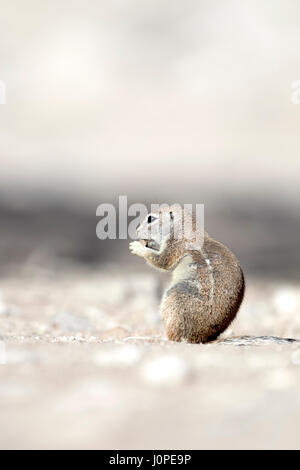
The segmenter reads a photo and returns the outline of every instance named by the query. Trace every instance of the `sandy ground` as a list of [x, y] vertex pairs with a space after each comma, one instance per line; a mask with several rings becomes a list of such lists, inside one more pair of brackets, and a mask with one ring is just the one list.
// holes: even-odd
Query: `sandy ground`
[[300, 339], [300, 286], [250, 278], [244, 303], [237, 319], [229, 330], [216, 342], [205, 345], [176, 344], [165, 340], [158, 315], [159, 299], [162, 288], [161, 279], [155, 272], [120, 271], [109, 266], [98, 271], [73, 270], [69, 272], [35, 269], [10, 274], [0, 280], [0, 331], [2, 338], [0, 347], [0, 394], [0, 445], [1, 449], [58, 448], [156, 449], [249, 448], [299, 448], [300, 394]]

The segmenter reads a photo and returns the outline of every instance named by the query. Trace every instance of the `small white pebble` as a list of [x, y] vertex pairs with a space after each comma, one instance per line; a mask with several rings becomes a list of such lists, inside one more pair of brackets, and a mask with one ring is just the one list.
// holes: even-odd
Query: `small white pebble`
[[87, 342], [96, 342], [97, 341], [97, 337], [93, 336], [91, 336], [87, 338]]
[[294, 380], [292, 375], [289, 371], [285, 370], [276, 370], [269, 372], [265, 377], [265, 384], [268, 389], [282, 390], [285, 389], [289, 388], [294, 384]]
[[176, 356], [172, 355], [167, 355], [162, 357], [156, 358], [149, 361], [142, 367], [141, 371], [141, 375], [144, 381], [152, 385], [159, 386], [171, 386], [180, 384], [184, 382], [188, 376], [189, 370], [186, 361]]
[[297, 305], [298, 301], [298, 292], [294, 289], [290, 287], [283, 287], [279, 289], [278, 289], [274, 296], [273, 300], [273, 304], [276, 309], [280, 312], [286, 312], [290, 313], [293, 312]]

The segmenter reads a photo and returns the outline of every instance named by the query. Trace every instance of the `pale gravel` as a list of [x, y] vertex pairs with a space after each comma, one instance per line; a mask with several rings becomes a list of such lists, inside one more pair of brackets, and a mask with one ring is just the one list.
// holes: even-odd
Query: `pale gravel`
[[27, 448], [155, 448], [159, 449], [181, 448], [299, 448], [300, 393], [300, 298], [300, 285], [248, 278], [245, 301], [237, 319], [218, 341], [205, 345], [176, 344], [165, 339], [158, 312], [159, 307], [160, 279], [155, 272], [118, 272], [110, 268], [93, 272], [79, 271], [57, 273], [23, 272], [0, 280], [0, 334], [6, 347], [5, 364], [0, 366], [0, 445], [2, 449]]

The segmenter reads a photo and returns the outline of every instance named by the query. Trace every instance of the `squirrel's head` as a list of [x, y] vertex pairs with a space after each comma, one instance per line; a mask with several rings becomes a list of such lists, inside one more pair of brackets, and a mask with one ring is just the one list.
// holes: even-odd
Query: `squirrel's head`
[[192, 213], [182, 209], [180, 205], [174, 205], [170, 206], [161, 206], [157, 211], [153, 211], [146, 216], [137, 229], [138, 241], [130, 243], [130, 250], [135, 254], [144, 258], [152, 264], [163, 269], [170, 269], [186, 250], [191, 249], [197, 249], [203, 240], [200, 236], [200, 243], [197, 235], [201, 235], [201, 231], [195, 230], [196, 226], [195, 219], [192, 215]]
[[149, 213], [141, 223], [137, 229], [137, 232], [139, 240], [144, 242], [145, 247], [155, 252], [159, 252], [162, 251], [164, 245], [170, 240], [174, 238], [174, 227], [178, 222], [181, 214], [171, 206], [161, 208], [157, 211]]

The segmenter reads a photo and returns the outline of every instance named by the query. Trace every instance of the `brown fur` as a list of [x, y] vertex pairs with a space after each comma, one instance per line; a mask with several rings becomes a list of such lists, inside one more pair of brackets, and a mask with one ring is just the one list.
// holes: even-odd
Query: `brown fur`
[[130, 245], [133, 252], [145, 258], [148, 263], [159, 269], [173, 271], [172, 281], [162, 300], [161, 307], [161, 313], [168, 339], [175, 341], [186, 341], [192, 343], [199, 343], [213, 340], [228, 327], [236, 315], [243, 299], [244, 291], [244, 278], [242, 270], [238, 261], [232, 252], [227, 247], [212, 239], [206, 232], [202, 249], [186, 249], [186, 239], [176, 240], [171, 235], [162, 242], [160, 251], [156, 252], [143, 247], [140, 250], [136, 242]]

